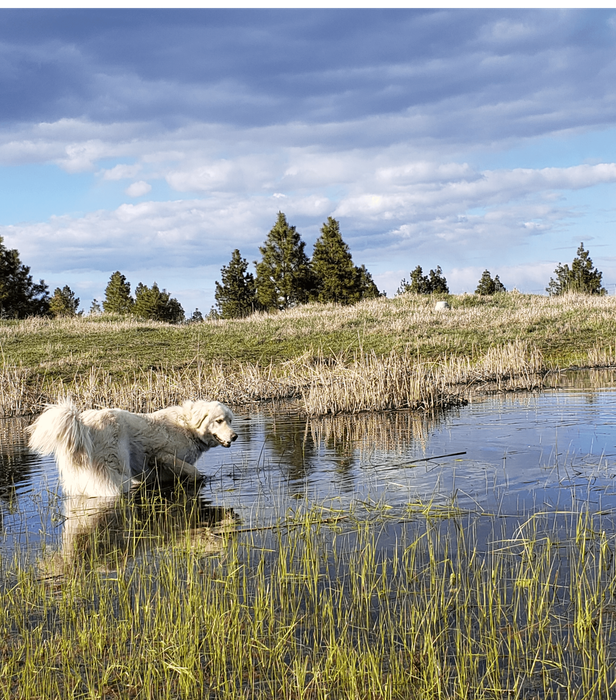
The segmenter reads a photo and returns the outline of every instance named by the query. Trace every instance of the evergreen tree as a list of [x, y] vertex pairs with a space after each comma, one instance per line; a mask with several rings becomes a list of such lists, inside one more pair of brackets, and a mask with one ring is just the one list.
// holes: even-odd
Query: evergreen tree
[[204, 319], [202, 314], [199, 310], [197, 307], [191, 316], [188, 321], [190, 323], [194, 323], [203, 322]]
[[75, 296], [75, 294], [67, 284], [62, 289], [58, 288], [55, 289], [54, 294], [50, 300], [49, 307], [50, 312], [54, 317], [63, 316], [73, 316], [77, 315], [77, 310], [79, 305], [80, 299]]
[[248, 267], [247, 261], [241, 257], [239, 249], [234, 249], [228, 266], [223, 266], [221, 270], [222, 283], [215, 282], [215, 298], [219, 317], [225, 319], [246, 317], [257, 309], [256, 285], [253, 275], [247, 271]]
[[89, 315], [93, 316], [100, 315], [102, 312], [101, 306], [96, 298], [94, 298], [91, 304], [89, 311]]
[[184, 320], [184, 311], [177, 299], [171, 298], [169, 293], [164, 290], [160, 290], [156, 282], [154, 282], [151, 289], [139, 282], [135, 290], [135, 300], [133, 309], [133, 313], [138, 317], [147, 319], [167, 322], [172, 323], [178, 323]]
[[128, 314], [133, 311], [134, 301], [130, 293], [130, 283], [126, 280], [125, 276], [116, 270], [111, 276], [105, 291], [105, 298], [103, 301], [103, 308], [106, 313]]
[[7, 318], [24, 318], [30, 316], [45, 315], [49, 314], [49, 296], [47, 286], [42, 279], [37, 283], [33, 283], [29, 267], [21, 263], [18, 251], [14, 249], [8, 249], [4, 246], [2, 237], [0, 237], [0, 317]]
[[410, 283], [403, 278], [397, 291], [397, 295], [409, 292], [420, 294], [443, 293], [448, 294], [449, 290], [446, 278], [443, 276], [441, 267], [437, 265], [436, 270], [430, 270], [429, 275], [423, 275], [422, 267], [419, 264], [410, 274]]
[[279, 211], [276, 223], [269, 233], [264, 245], [260, 250], [263, 259], [256, 266], [256, 280], [257, 300], [260, 306], [266, 310], [285, 309], [308, 301], [313, 285], [310, 263], [304, 251], [305, 246], [294, 226], [289, 226], [283, 213]]
[[583, 243], [580, 243], [576, 257], [572, 262], [571, 269], [567, 264], [563, 265], [559, 263], [555, 271], [556, 279], [550, 278], [549, 286], [545, 290], [551, 295], [560, 295], [570, 292], [575, 292], [600, 295], [608, 293], [601, 285], [602, 273], [594, 267], [588, 251], [584, 249]]
[[378, 289], [365, 265], [357, 266], [353, 265], [351, 254], [340, 234], [338, 221], [328, 216], [328, 222], [322, 226], [322, 235], [316, 242], [311, 264], [315, 288], [312, 294], [320, 301], [331, 301], [344, 304], [351, 304], [366, 298], [375, 298], [381, 295]]
[[210, 308], [210, 312], [206, 315], [206, 319], [211, 320], [220, 320], [221, 318], [220, 314], [215, 305]]
[[426, 294], [430, 293], [429, 284], [429, 278], [423, 275], [422, 266], [418, 265], [410, 274], [410, 283], [408, 291], [418, 294]]
[[322, 226], [321, 233], [315, 244], [311, 264], [315, 283], [314, 296], [316, 300], [323, 303], [332, 302], [346, 305], [355, 303], [361, 299], [362, 293], [360, 274], [360, 270], [354, 266], [348, 246], [342, 239], [339, 228], [339, 223], [329, 216], [327, 222]]
[[410, 274], [411, 284], [411, 291], [418, 294], [430, 294], [429, 278], [427, 275], [423, 275], [421, 266], [418, 265]]
[[370, 273], [364, 265], [356, 268], [358, 279], [358, 284], [360, 291], [360, 298], [365, 299], [376, 298], [382, 296], [382, 295], [375, 283]]
[[490, 272], [486, 269], [483, 273], [474, 294], [483, 295], [492, 295], [501, 292], [506, 292], [506, 289], [500, 280], [497, 274], [494, 279], [491, 276]]
[[410, 291], [410, 284], [407, 280], [406, 278], [402, 278], [402, 279], [398, 288], [396, 292], [395, 296], [401, 295]]
[[443, 276], [441, 267], [437, 266], [436, 270], [430, 270], [428, 283], [429, 289], [429, 293], [439, 293], [448, 294], [449, 290], [446, 278]]

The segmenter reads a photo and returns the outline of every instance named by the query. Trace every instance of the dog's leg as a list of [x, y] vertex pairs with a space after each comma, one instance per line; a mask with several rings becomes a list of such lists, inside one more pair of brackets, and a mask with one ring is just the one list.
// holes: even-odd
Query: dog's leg
[[157, 463], [161, 464], [171, 470], [174, 474], [180, 478], [188, 478], [197, 481], [201, 481], [203, 477], [197, 468], [193, 465], [178, 458], [173, 455], [162, 455], [158, 454], [156, 458]]

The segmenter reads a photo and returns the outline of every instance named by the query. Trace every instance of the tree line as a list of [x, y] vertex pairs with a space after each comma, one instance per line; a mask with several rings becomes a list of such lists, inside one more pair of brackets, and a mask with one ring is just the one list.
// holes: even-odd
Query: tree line
[[[598, 295], [605, 295], [608, 291], [601, 285], [602, 273], [594, 267], [589, 251], [585, 250], [583, 241], [577, 249], [577, 254], [571, 265], [559, 263], [555, 270], [555, 278], [551, 278], [546, 290], [550, 296], [562, 295], [571, 292]], [[418, 294], [449, 293], [448, 285], [439, 265], [435, 270], [430, 270], [429, 275], [423, 275], [422, 267], [418, 265], [410, 274], [410, 282], [403, 278], [396, 294], [410, 292]], [[474, 293], [483, 296], [495, 294], [508, 291], [497, 275], [492, 279], [491, 273], [486, 268], [480, 279]]]
[[[80, 315], [79, 306], [80, 300], [68, 285], [57, 287], [51, 296], [44, 280], [34, 281], [28, 266], [22, 263], [17, 249], [8, 249], [0, 236], [0, 318], [21, 319], [33, 316], [59, 317]], [[135, 290], [135, 298], [131, 296], [129, 284], [120, 272], [113, 272], [106, 289], [102, 309], [95, 298], [89, 312], [94, 315], [103, 311], [111, 313], [133, 314], [142, 318], [165, 321], [176, 323], [184, 320], [184, 312], [179, 302], [164, 290], [160, 290], [155, 281], [151, 288], [139, 283]]]
[[[305, 253], [305, 246], [294, 226], [289, 225], [284, 214], [279, 212], [277, 220], [260, 251], [263, 259], [256, 264], [256, 277], [249, 272], [247, 261], [241, 257], [239, 249], [234, 250], [229, 264], [221, 269], [222, 282], [216, 282], [216, 303], [211, 316], [223, 318], [239, 318], [258, 310], [279, 310], [311, 301], [349, 304], [381, 295], [366, 267], [354, 265], [349, 249], [342, 239], [338, 222], [330, 216], [322, 228], [310, 260]], [[0, 318], [25, 318], [31, 316], [73, 316], [83, 313], [78, 310], [80, 301], [68, 285], [57, 287], [51, 296], [44, 280], [34, 281], [29, 267], [22, 263], [17, 250], [7, 248], [0, 236]], [[106, 313], [132, 314], [141, 318], [177, 323], [185, 320], [184, 310], [179, 302], [154, 282], [151, 288], [139, 282], [132, 297], [130, 284], [124, 275], [117, 271], [111, 275], [102, 305], [94, 298], [89, 314]], [[608, 292], [602, 285], [602, 274], [594, 265], [582, 242], [571, 265], [558, 264], [546, 290], [550, 295], [560, 295], [570, 292], [604, 295]], [[410, 274], [410, 280], [403, 279], [396, 293], [448, 294], [450, 289], [439, 265], [425, 276], [419, 264]], [[485, 269], [474, 293], [480, 295], [491, 295], [507, 291], [499, 278]], [[189, 321], [203, 320], [201, 313], [196, 309]]]
[[[102, 303], [104, 312], [125, 315], [134, 315], [140, 318], [175, 323], [183, 322], [185, 316], [184, 311], [180, 303], [164, 289], [160, 290], [155, 281], [150, 288], [142, 283], [136, 285], [134, 299], [131, 293], [131, 286], [124, 275], [117, 270], [111, 276], [105, 291], [105, 297]], [[100, 306], [95, 298], [89, 313], [100, 313]]]
[[259, 262], [254, 261], [256, 276], [248, 271], [248, 263], [238, 249], [234, 250], [229, 264], [221, 268], [221, 281], [215, 283], [215, 306], [212, 314], [223, 319], [244, 317], [256, 311], [268, 311], [281, 310], [313, 301], [322, 303], [353, 304], [363, 299], [382, 296], [365, 265], [355, 266], [349, 248], [342, 238], [338, 221], [331, 217], [322, 225], [321, 234], [315, 243], [311, 259], [305, 253], [305, 244], [295, 227], [289, 224], [284, 213], [279, 212], [275, 223], [263, 245], [259, 249], [262, 257]]

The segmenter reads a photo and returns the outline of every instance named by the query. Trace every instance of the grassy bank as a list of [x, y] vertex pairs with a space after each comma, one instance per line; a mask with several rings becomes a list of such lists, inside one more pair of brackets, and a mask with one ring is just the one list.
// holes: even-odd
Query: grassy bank
[[[272, 530], [226, 532], [217, 548], [209, 536], [205, 546], [195, 530], [178, 527], [162, 548], [151, 528], [141, 529], [145, 519], [133, 517], [130, 538], [121, 550], [109, 531], [98, 533], [96, 547], [85, 547], [83, 536], [69, 576], [42, 576], [38, 568], [0, 559], [3, 584], [0, 593], [0, 698], [253, 698], [326, 699], [360, 698], [490, 699], [506, 697], [556, 699], [611, 697], [615, 687], [613, 591], [615, 567], [613, 525], [609, 514], [591, 516], [587, 511], [541, 514], [508, 525], [506, 520], [417, 503], [395, 516], [380, 510], [336, 512], [315, 507], [289, 514]], [[155, 521], [165, 517], [160, 504], [150, 503]], [[143, 552], [143, 541], [157, 553], [153, 558]]]
[[307, 413], [316, 413], [446, 405], [460, 399], [459, 386], [489, 382], [506, 389], [505, 382], [534, 386], [543, 372], [575, 366], [604, 366], [616, 363], [616, 298], [579, 295], [546, 297], [508, 293], [484, 298], [473, 295], [449, 296], [450, 310], [436, 311], [432, 297], [409, 295], [367, 301], [352, 307], [311, 305], [273, 314], [257, 314], [243, 320], [213, 321], [183, 326], [104, 317], [63, 320], [0, 321], [3, 372], [0, 378], [0, 405], [5, 415], [36, 410], [44, 402], [68, 392], [87, 405], [116, 405], [136, 410], [149, 410], [186, 397], [207, 396], [238, 404], [265, 399], [296, 398]]

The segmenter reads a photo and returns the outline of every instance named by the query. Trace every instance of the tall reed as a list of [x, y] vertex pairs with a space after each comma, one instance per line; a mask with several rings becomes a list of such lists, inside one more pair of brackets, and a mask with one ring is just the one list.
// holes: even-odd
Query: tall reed
[[[0, 416], [21, 415], [39, 411], [46, 404], [68, 395], [83, 407], [117, 407], [133, 411], [146, 412], [190, 399], [214, 398], [236, 406], [260, 401], [292, 399], [298, 401], [298, 407], [309, 415], [317, 415], [389, 410], [404, 408], [432, 410], [463, 403], [469, 391], [506, 391], [514, 389], [534, 389], [542, 387], [548, 369], [539, 351], [526, 342], [518, 340], [501, 347], [494, 347], [478, 357], [445, 356], [437, 361], [422, 361], [408, 346], [402, 353], [392, 352], [385, 356], [359, 351], [351, 355], [325, 356], [321, 351], [308, 353], [280, 364], [223, 363], [218, 360], [209, 364], [194, 363], [183, 369], [168, 368], [127, 373], [119, 378], [110, 372], [93, 367], [87, 372], [75, 375], [70, 382], [37, 375], [30, 370], [4, 365], [0, 370]], [[605, 363], [606, 355], [597, 351], [597, 357]]]

